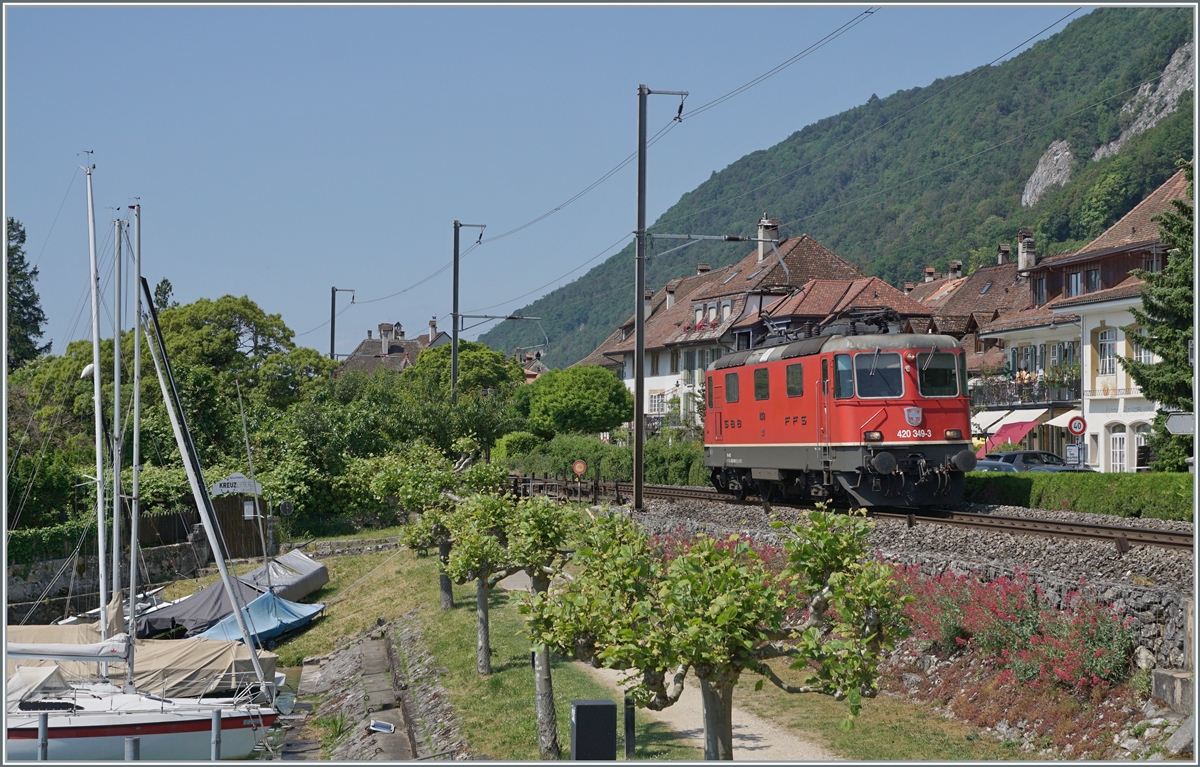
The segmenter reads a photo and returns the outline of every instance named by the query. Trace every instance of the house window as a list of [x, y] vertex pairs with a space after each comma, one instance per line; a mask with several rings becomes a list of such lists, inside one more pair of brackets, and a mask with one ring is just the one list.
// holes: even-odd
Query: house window
[[693, 350], [687, 350], [683, 352], [684, 369], [691, 372], [695, 367], [695, 354]]
[[1133, 348], [1133, 357], [1136, 362], [1144, 364], [1153, 364], [1155, 360], [1151, 351], [1140, 343], [1140, 339], [1144, 337], [1144, 331], [1140, 331], [1130, 335], [1129, 338], [1131, 340]]
[[729, 319], [731, 312], [731, 302], [726, 302], [722, 303], [721, 312], [721, 318], [723, 322]]
[[717, 317], [717, 305], [714, 303], [708, 305], [708, 321], [711, 322], [715, 321]]
[[1056, 368], [1060, 363], [1062, 352], [1062, 344], [1060, 343], [1049, 344], [1049, 368]]
[[695, 319], [695, 323], [698, 324], [702, 322], [704, 317], [704, 307], [701, 305], [696, 305], [694, 308]]
[[665, 412], [665, 395], [662, 393], [651, 393], [649, 396], [649, 403], [648, 412], [651, 414], [661, 414]]
[[981, 290], [979, 294], [981, 296], [987, 293], [993, 283], [988, 281]]
[[1149, 467], [1149, 452], [1148, 448], [1151, 426], [1145, 423], [1134, 426], [1135, 454], [1135, 462], [1138, 468]]
[[1073, 272], [1067, 275], [1066, 290], [1066, 295], [1069, 297], [1077, 296], [1081, 294], [1081, 272]]
[[802, 364], [793, 364], [786, 367], [786, 389], [788, 397], [803, 396], [803, 369]]
[[678, 350], [672, 350], [670, 357], [670, 373], [675, 374], [679, 373], [680, 367], [680, 354]]
[[768, 400], [770, 395], [769, 388], [769, 369], [765, 368], [759, 368], [754, 371], [754, 387], [756, 400]]
[[1046, 277], [1039, 277], [1034, 282], [1034, 302], [1035, 306], [1040, 306], [1046, 302]]
[[1126, 427], [1121, 424], [1116, 424], [1111, 427], [1110, 434], [1110, 471], [1115, 472], [1124, 472], [1127, 470], [1126, 463]]
[[737, 372], [725, 373], [725, 401], [728, 403], [737, 403], [739, 400], [739, 377]]
[[1098, 268], [1086, 270], [1086, 277], [1087, 293], [1095, 292], [1101, 290], [1100, 269]]
[[715, 361], [723, 356], [723, 351], [724, 351], [722, 347], [717, 347], [710, 350], [709, 354], [710, 361]]
[[650, 376], [658, 376], [660, 367], [660, 354], [657, 352], [652, 352], [650, 356]]
[[1113, 327], [1099, 332], [1098, 337], [1099, 347], [1098, 351], [1099, 363], [1099, 375], [1115, 375], [1115, 367], [1116, 331]]
[[1145, 271], [1154, 273], [1161, 272], [1163, 267], [1162, 258], [1162, 254], [1158, 252], [1152, 252], [1147, 254], [1144, 260], [1144, 267]]

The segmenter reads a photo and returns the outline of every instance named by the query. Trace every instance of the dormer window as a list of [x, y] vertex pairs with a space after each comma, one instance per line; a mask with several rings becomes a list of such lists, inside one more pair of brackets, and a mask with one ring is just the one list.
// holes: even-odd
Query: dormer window
[[703, 321], [704, 315], [704, 309], [703, 305], [696, 305], [694, 308], [694, 312], [695, 318], [694, 320], [695, 324], [699, 324]]
[[717, 317], [717, 303], [712, 303], [707, 306], [708, 312], [708, 322], [715, 322]]
[[1101, 288], [1100, 269], [1097, 268], [1087, 270], [1086, 277], [1087, 292], [1089, 293], [1099, 291]]
[[1038, 277], [1033, 284], [1033, 301], [1035, 306], [1042, 306], [1046, 301], [1046, 277]]

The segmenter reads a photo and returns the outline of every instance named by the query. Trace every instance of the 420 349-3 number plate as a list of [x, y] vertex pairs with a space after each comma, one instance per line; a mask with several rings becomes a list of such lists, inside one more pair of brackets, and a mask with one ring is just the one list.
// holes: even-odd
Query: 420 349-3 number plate
[[933, 436], [932, 430], [922, 429], [902, 429], [897, 431], [897, 438], [928, 438]]

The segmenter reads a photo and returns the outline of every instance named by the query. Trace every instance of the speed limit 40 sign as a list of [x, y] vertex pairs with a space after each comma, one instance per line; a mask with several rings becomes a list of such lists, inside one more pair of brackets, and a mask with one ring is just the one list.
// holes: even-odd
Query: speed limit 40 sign
[[1075, 416], [1068, 421], [1067, 428], [1072, 435], [1079, 436], [1085, 433], [1087, 428], [1086, 420], [1081, 416]]

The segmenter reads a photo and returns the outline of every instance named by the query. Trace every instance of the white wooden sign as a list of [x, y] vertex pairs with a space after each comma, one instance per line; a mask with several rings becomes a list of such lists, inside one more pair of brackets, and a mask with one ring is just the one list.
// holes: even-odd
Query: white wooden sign
[[239, 473], [234, 473], [224, 479], [218, 481], [210, 487], [210, 493], [214, 496], [228, 494], [260, 495], [262, 491], [262, 484], [254, 481]]

